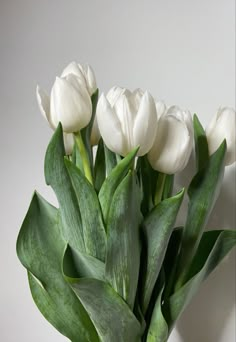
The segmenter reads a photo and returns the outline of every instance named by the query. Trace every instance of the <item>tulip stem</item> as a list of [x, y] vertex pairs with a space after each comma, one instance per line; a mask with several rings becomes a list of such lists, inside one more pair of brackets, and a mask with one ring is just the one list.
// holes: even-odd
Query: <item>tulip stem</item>
[[89, 157], [83, 141], [80, 131], [76, 133], [74, 133], [76, 143], [79, 150], [83, 165], [84, 172], [85, 176], [92, 185], [93, 185], [93, 179], [90, 166]]
[[157, 181], [156, 190], [154, 200], [154, 204], [157, 205], [160, 201], [161, 203], [164, 187], [166, 176], [167, 175], [163, 173], [159, 173]]

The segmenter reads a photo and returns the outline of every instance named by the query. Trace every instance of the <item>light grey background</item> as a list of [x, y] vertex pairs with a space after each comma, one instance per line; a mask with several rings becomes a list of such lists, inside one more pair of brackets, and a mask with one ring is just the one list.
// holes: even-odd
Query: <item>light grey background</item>
[[[95, 70], [99, 87], [105, 91], [115, 84], [128, 87], [132, 89], [138, 87], [149, 90], [157, 99], [163, 99], [169, 104], [177, 104], [190, 109], [192, 113], [197, 112], [204, 126], [220, 105], [235, 106], [235, 0], [200, 0], [196, 1], [184, 0], [108, 1], [14, 0], [0, 0], [0, 60], [1, 80], [0, 84], [1, 142], [1, 241], [0, 256], [1, 264], [0, 319], [0, 338], [2, 342], [29, 341], [39, 342], [44, 341], [66, 341], [41, 315], [32, 301], [28, 287], [25, 271], [16, 258], [15, 243], [18, 231], [29, 204], [32, 192], [36, 189], [49, 200], [55, 203], [55, 198], [50, 189], [44, 184], [43, 167], [44, 153], [52, 132], [40, 114], [35, 100], [35, 89], [37, 82], [49, 91], [54, 79], [70, 61], [89, 62]], [[205, 283], [180, 320], [170, 339], [171, 342], [230, 342], [235, 340], [235, 256], [233, 252]], [[221, 194], [209, 224], [211, 228], [233, 228], [235, 224], [235, 165], [227, 169]], [[179, 184], [188, 182], [191, 165], [179, 180]]]

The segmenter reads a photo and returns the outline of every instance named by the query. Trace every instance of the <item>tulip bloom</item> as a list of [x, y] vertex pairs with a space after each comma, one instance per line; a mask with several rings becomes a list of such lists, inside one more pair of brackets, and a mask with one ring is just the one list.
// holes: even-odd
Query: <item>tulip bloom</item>
[[155, 137], [157, 122], [157, 116], [155, 103], [151, 95], [147, 92], [143, 92], [139, 89], [132, 92], [124, 88], [117, 87], [113, 87], [106, 96], [102, 94], [98, 102], [97, 109], [97, 117], [99, 129], [102, 137], [107, 147], [112, 151], [120, 155], [125, 156], [133, 149], [138, 146], [140, 146], [138, 153], [139, 156], [146, 154], [150, 149], [153, 143]]
[[97, 87], [95, 76], [93, 69], [88, 64], [84, 65], [78, 64], [75, 62], [71, 62], [63, 71], [60, 77], [64, 77], [70, 74], [77, 76], [77, 81], [81, 84], [82, 88], [87, 88], [88, 92], [89, 92], [90, 96], [96, 91]]
[[77, 132], [89, 124], [92, 114], [92, 105], [90, 96], [97, 88], [94, 74], [90, 66], [82, 66], [73, 62], [66, 67], [63, 72], [61, 77], [57, 77], [52, 88], [50, 97], [37, 85], [36, 94], [39, 107], [42, 114], [48, 122], [51, 128], [55, 130], [59, 122], [61, 122], [63, 127], [65, 148], [67, 155], [71, 153], [73, 147], [74, 139], [71, 133]]
[[86, 126], [89, 122], [91, 118], [92, 112], [92, 105], [90, 96], [86, 88], [82, 88], [76, 76], [70, 74], [65, 77], [57, 77], [51, 91], [51, 95], [50, 100], [44, 91], [37, 87], [37, 97], [39, 106], [42, 113], [49, 123], [52, 128], [55, 129], [60, 121], [63, 127], [63, 131], [67, 133], [71, 133], [76, 132], [80, 130]]
[[166, 174], [174, 174], [184, 169], [189, 159], [193, 145], [193, 128], [191, 115], [189, 111], [182, 111], [178, 106], [171, 106], [165, 113], [161, 115], [158, 121], [156, 135], [153, 146], [148, 154], [148, 159], [151, 165], [154, 169]]
[[223, 141], [226, 138], [227, 148], [225, 160], [225, 165], [230, 165], [236, 161], [236, 113], [234, 109], [227, 107], [223, 107], [225, 108], [220, 108], [216, 114], [212, 119], [206, 129], [207, 140], [208, 140], [209, 153], [212, 154], [214, 153]]

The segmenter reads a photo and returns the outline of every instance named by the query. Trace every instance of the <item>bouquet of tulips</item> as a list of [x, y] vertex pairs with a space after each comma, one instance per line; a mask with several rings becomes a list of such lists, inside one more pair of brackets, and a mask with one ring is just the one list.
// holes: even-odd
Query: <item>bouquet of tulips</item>
[[[27, 271], [29, 284], [34, 301], [45, 318], [60, 332], [74, 342], [166, 342], [177, 320], [201, 284], [236, 244], [236, 230], [204, 230], [220, 189], [225, 166], [235, 162], [235, 111], [227, 107], [219, 109], [205, 132], [197, 116], [174, 106], [167, 108], [164, 103], [155, 101], [150, 94], [139, 89], [132, 92], [124, 88], [114, 87], [106, 94], [99, 97], [94, 74], [90, 66], [71, 63], [56, 80], [49, 96], [38, 87], [37, 98], [40, 110], [51, 127], [55, 131], [48, 146], [45, 159], [45, 182], [51, 186], [57, 196], [58, 208], [53, 206], [35, 192], [20, 231], [17, 242], [17, 255]], [[192, 150], [195, 150], [196, 172], [187, 189], [177, 189], [177, 193], [173, 193], [174, 176], [186, 167]], [[185, 192], [189, 202], [184, 227], [176, 227], [175, 223]]]

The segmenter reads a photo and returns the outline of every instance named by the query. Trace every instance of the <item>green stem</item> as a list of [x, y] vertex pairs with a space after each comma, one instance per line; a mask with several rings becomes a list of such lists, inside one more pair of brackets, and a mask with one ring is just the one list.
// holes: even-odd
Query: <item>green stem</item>
[[159, 173], [157, 181], [155, 196], [154, 200], [154, 204], [156, 205], [160, 202], [161, 202], [162, 197], [165, 183], [166, 176], [167, 175], [163, 173]]
[[76, 133], [74, 133], [76, 143], [78, 147], [81, 157], [83, 165], [84, 171], [85, 176], [92, 185], [93, 183], [93, 179], [90, 166], [90, 163], [87, 151], [84, 144], [80, 131]]

